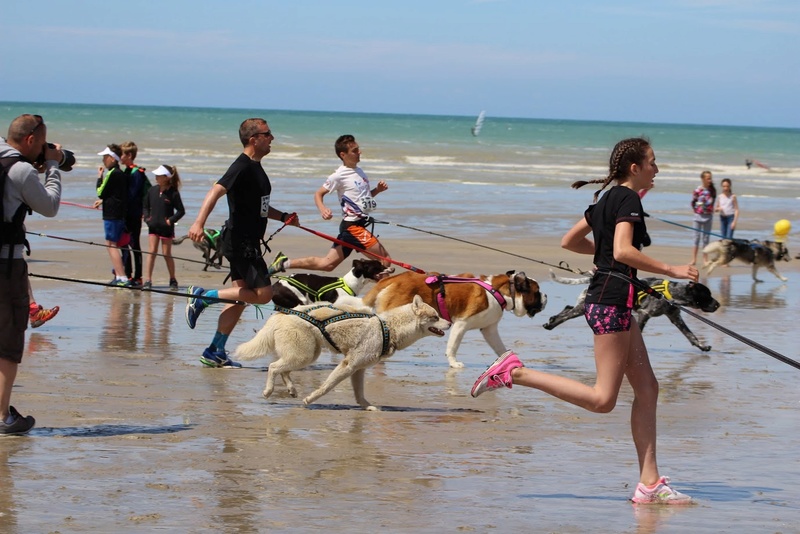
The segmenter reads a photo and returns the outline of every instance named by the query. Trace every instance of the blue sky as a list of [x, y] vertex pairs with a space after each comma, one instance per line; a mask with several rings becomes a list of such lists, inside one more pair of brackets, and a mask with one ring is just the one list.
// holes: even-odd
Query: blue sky
[[14, 0], [3, 7], [0, 34], [4, 43], [0, 100], [372, 112], [449, 115], [474, 115], [483, 108], [491, 116], [591, 120], [800, 127], [800, 3], [795, 0], [667, 0], [654, 2], [609, 0], [549, 2], [534, 0], [406, 0], [402, 2], [331, 0], [235, 1], [175, 0], [133, 2], [93, 1]]

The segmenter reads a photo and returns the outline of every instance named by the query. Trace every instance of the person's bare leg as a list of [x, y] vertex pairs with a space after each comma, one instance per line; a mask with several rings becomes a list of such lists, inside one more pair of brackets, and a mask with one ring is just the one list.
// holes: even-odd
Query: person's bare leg
[[657, 405], [659, 386], [650, 363], [648, 353], [638, 326], [634, 321], [632, 325], [630, 343], [630, 353], [626, 370], [626, 375], [634, 393], [634, 398], [631, 410], [631, 430], [638, 457], [640, 472], [640, 482], [648, 486], [658, 482], [659, 474], [656, 457], [657, 427]]
[[511, 374], [513, 384], [534, 388], [595, 413], [608, 413], [614, 408], [627, 364], [630, 332], [620, 332], [594, 336], [595, 360], [597, 373], [594, 386], [590, 386], [575, 380], [525, 367], [514, 369]]
[[4, 419], [8, 416], [9, 412], [10, 401], [13, 385], [17, 374], [18, 364], [4, 358], [0, 358], [0, 416]]
[[307, 257], [294, 259], [290, 258], [287, 269], [303, 269], [329, 272], [335, 269], [344, 259], [344, 254], [342, 246], [337, 246], [330, 249], [325, 257]]
[[158, 253], [158, 247], [159, 237], [150, 233], [149, 238], [149, 250], [150, 254], [147, 255], [146, 264], [146, 274], [145, 281], [152, 281], [152, 277], [157, 251]]
[[168, 240], [162, 240], [162, 253], [164, 257], [168, 270], [170, 280], [175, 279], [175, 263], [171, 253], [172, 247], [172, 240], [170, 239]]
[[[387, 258], [380, 260], [384, 267], [390, 267], [392, 262], [387, 261], [390, 257], [388, 252], [379, 241], [376, 244], [366, 250], [382, 258]], [[368, 254], [365, 254], [366, 257], [370, 259], [379, 259], [375, 257]]]
[[115, 272], [115, 276], [120, 277], [125, 277], [125, 271], [120, 250], [116, 247], [116, 243], [111, 241], [107, 241], [107, 250], [113, 267]]
[[[272, 299], [272, 287], [268, 286], [255, 289], [251, 289], [244, 286], [244, 280], [238, 280], [233, 282], [233, 287], [218, 290], [218, 297], [223, 299], [238, 300], [247, 302], [253, 304], [267, 304]], [[233, 304], [226, 304], [218, 319], [218, 325], [217, 329], [220, 333], [228, 335], [233, 331], [245, 307], [241, 305]]]

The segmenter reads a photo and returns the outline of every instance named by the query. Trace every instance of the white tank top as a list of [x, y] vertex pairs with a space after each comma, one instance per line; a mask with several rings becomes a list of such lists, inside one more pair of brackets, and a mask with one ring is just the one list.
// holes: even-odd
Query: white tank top
[[722, 193], [719, 197], [719, 206], [722, 214], [727, 216], [734, 215], [735, 211], [734, 209], [733, 200], [734, 196], [732, 195], [728, 197]]

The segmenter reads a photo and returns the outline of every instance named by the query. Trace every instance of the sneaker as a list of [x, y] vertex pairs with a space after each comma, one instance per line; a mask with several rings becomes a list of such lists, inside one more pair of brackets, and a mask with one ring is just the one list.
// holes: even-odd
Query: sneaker
[[174, 291], [178, 291], [179, 287], [177, 280], [173, 278], [174, 279], [170, 279], [169, 284], [169, 286], [170, 290]]
[[44, 309], [40, 304], [36, 312], [30, 314], [30, 324], [32, 328], [36, 328], [42, 325], [53, 318], [58, 314], [60, 308], [56, 306], [50, 309]]
[[217, 368], [236, 369], [243, 368], [240, 363], [232, 361], [228, 356], [226, 351], [222, 350], [214, 350], [210, 347], [207, 347], [200, 358], [200, 362], [209, 367]]
[[198, 317], [207, 306], [206, 302], [198, 297], [202, 295], [205, 291], [202, 287], [189, 286], [188, 291], [189, 294], [188, 303], [185, 310], [185, 319], [191, 330], [195, 328]]
[[142, 286], [142, 279], [140, 278], [134, 278], [129, 280], [131, 281], [130, 287], [135, 288], [141, 288]]
[[671, 488], [669, 484], [670, 478], [663, 475], [654, 486], [648, 487], [640, 482], [637, 486], [631, 501], [638, 504], [689, 504], [693, 503], [692, 497], [681, 493]]
[[145, 281], [142, 285], [142, 290], [148, 290], [152, 289], [152, 283], [149, 279], [148, 281]]
[[275, 258], [268, 268], [268, 275], [271, 276], [279, 272], [285, 272], [284, 264], [288, 261], [288, 257], [279, 251]]
[[28, 433], [35, 425], [35, 419], [31, 416], [21, 416], [13, 406], [9, 406], [9, 413], [14, 418], [13, 422], [9, 424], [4, 421], [0, 421], [0, 435], [20, 435]]
[[512, 388], [512, 383], [511, 372], [516, 368], [525, 367], [514, 352], [510, 351], [506, 351], [493, 362], [480, 376], [473, 385], [471, 392], [471, 397], [477, 397], [484, 392], [502, 387]]
[[112, 287], [128, 288], [132, 287], [132, 283], [130, 279], [124, 280], [116, 279], [111, 282]]

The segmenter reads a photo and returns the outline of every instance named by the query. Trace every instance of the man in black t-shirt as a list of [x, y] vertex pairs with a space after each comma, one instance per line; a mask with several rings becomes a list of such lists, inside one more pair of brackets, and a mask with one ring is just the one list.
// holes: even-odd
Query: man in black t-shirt
[[[196, 219], [189, 230], [188, 236], [198, 243], [204, 238], [204, 226], [217, 201], [223, 196], [227, 196], [229, 214], [221, 238], [222, 251], [229, 263], [233, 287], [219, 290], [205, 290], [200, 287], [189, 287], [190, 296], [185, 315], [189, 327], [193, 329], [200, 314], [209, 304], [202, 296], [242, 301], [254, 304], [267, 304], [273, 296], [267, 265], [262, 256], [261, 244], [267, 228], [267, 218], [285, 222], [290, 215], [270, 206], [271, 185], [268, 177], [261, 164], [261, 159], [269, 153], [274, 137], [266, 121], [260, 118], [252, 118], [244, 121], [239, 127], [239, 136], [244, 148], [242, 153], [229, 168], [222, 178], [215, 183], [207, 194]], [[226, 304], [219, 317], [217, 330], [209, 347], [205, 349], [200, 359], [203, 364], [212, 367], [237, 368], [242, 366], [229, 359], [225, 350], [225, 345], [245, 307], [237, 304]], [[298, 217], [294, 217], [292, 224], [299, 225]]]

